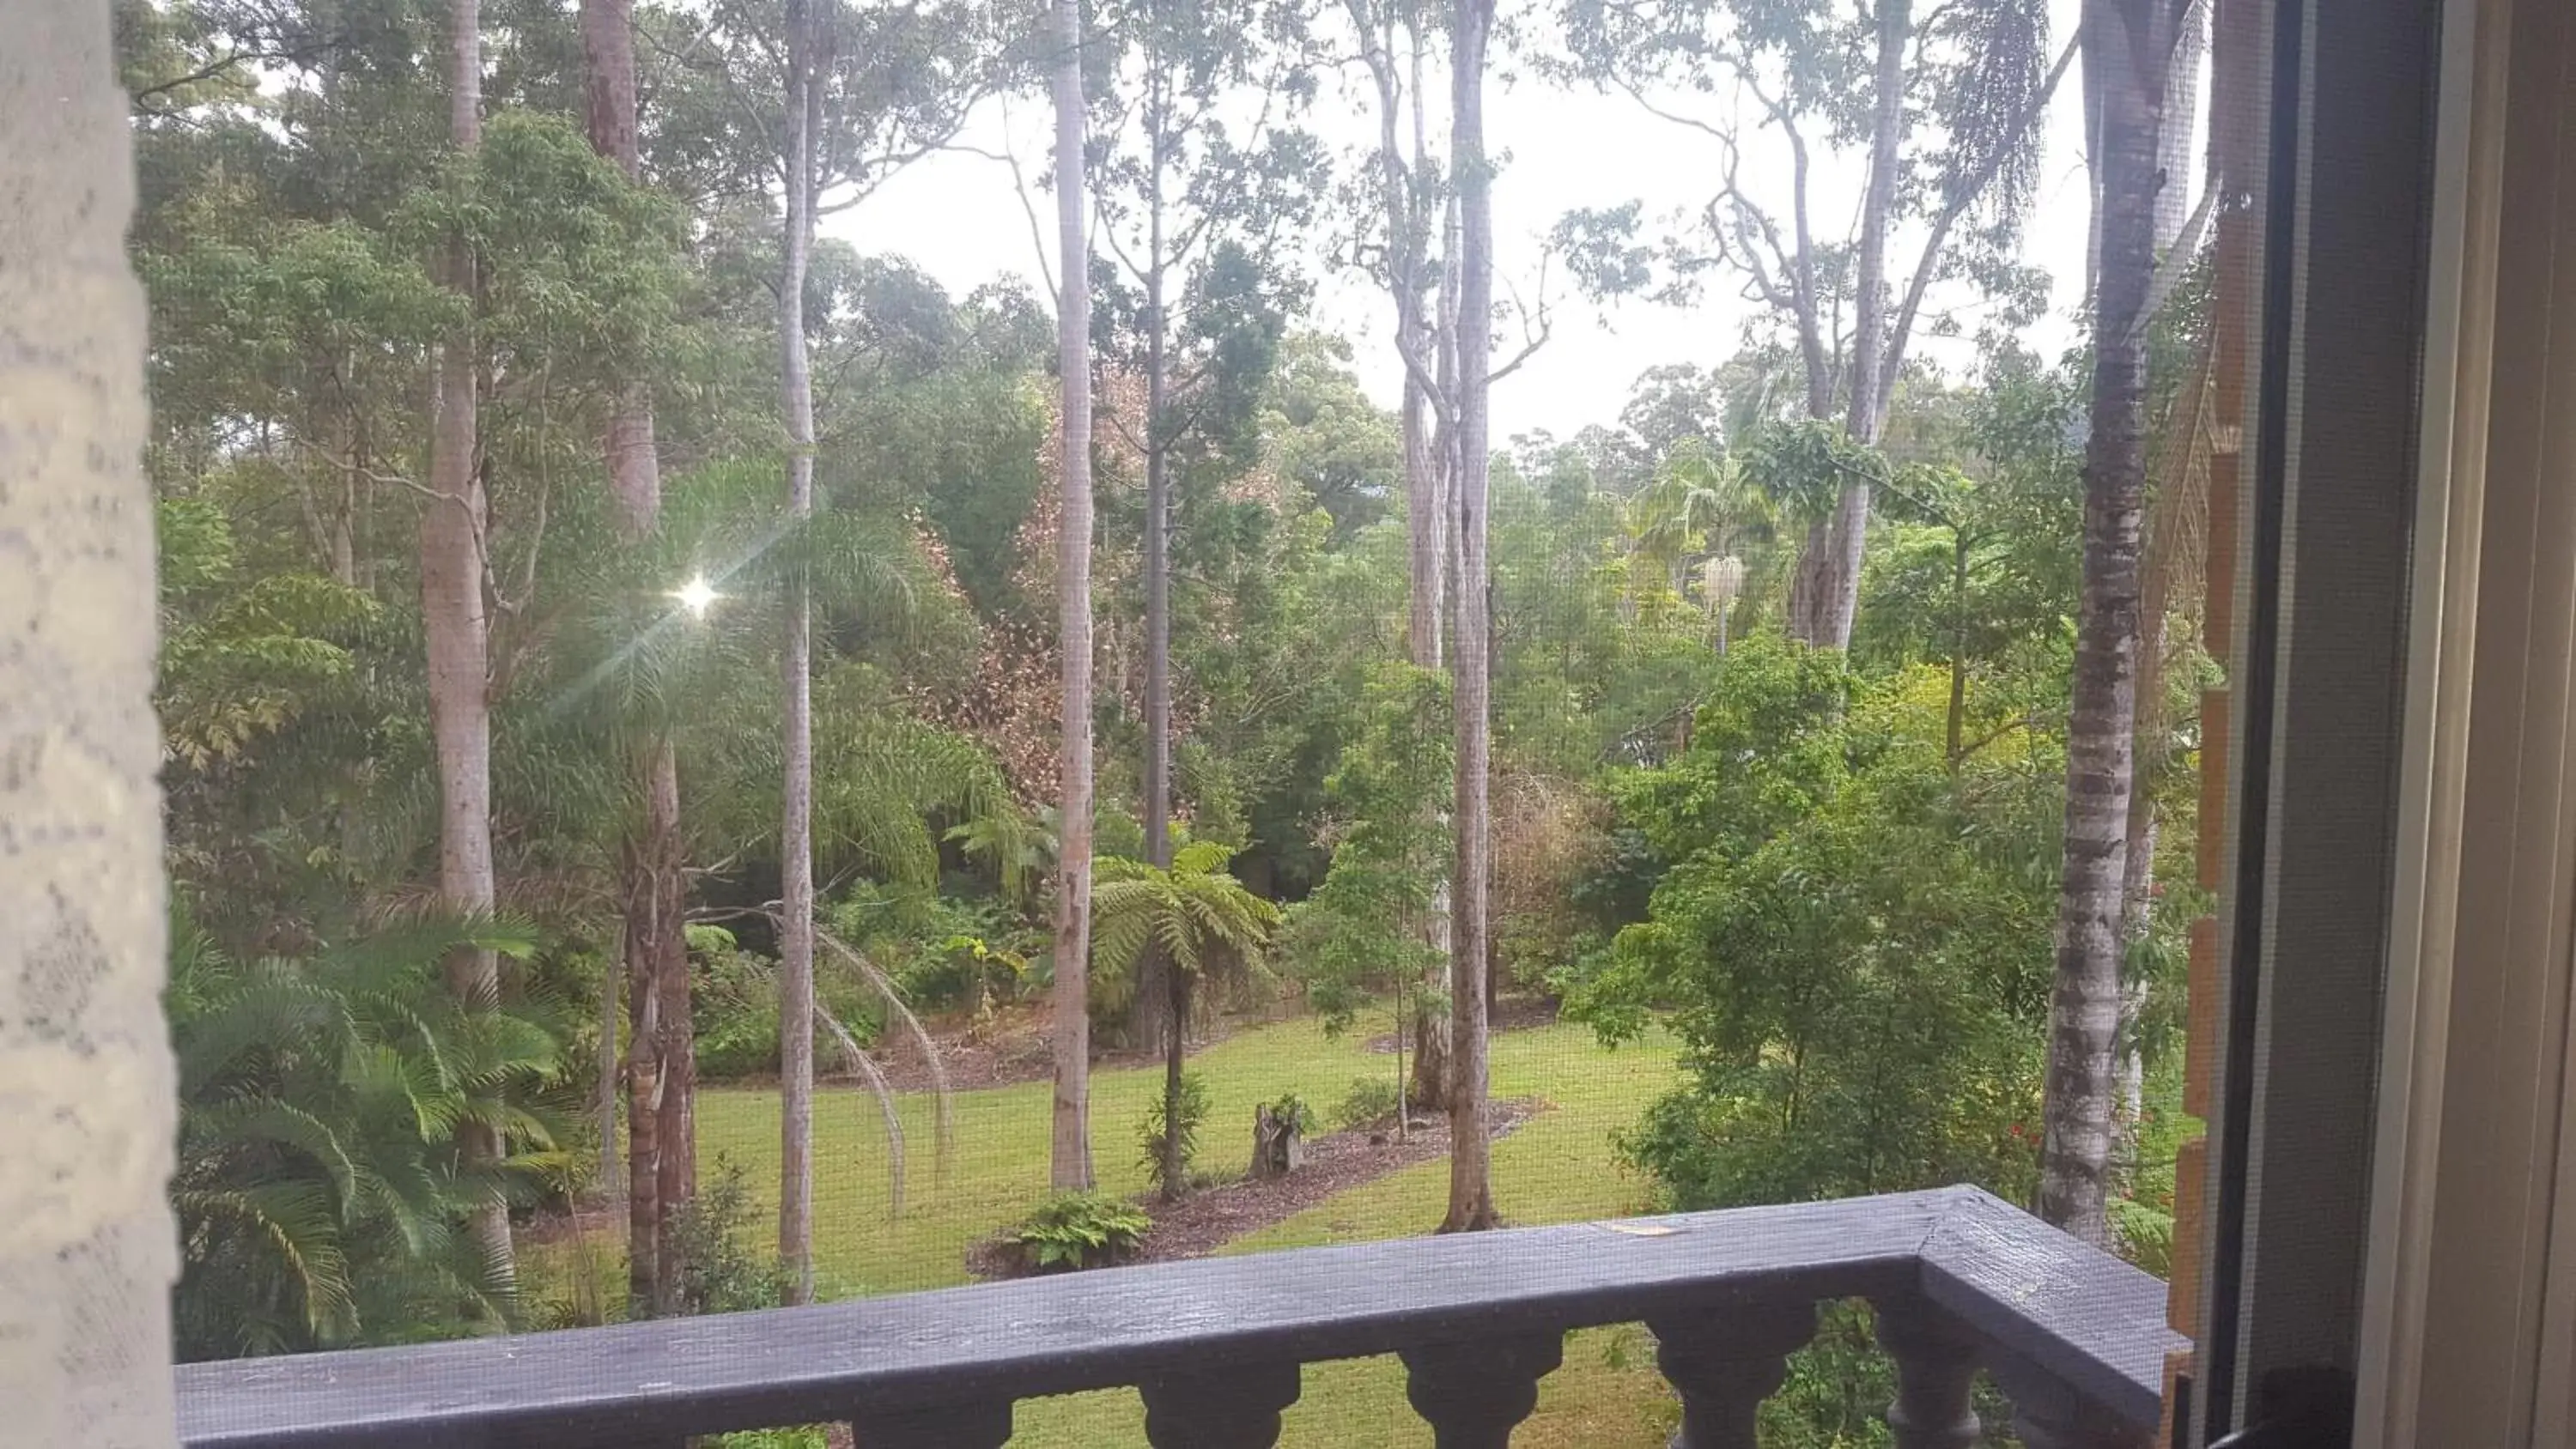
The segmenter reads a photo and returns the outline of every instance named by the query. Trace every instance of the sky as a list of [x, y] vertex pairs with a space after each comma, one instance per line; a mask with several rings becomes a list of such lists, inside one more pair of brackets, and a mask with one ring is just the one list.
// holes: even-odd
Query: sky
[[[1647, 215], [1704, 204], [1713, 191], [1720, 147], [1714, 139], [1649, 113], [1637, 100], [1496, 77], [1487, 90], [1489, 144], [1502, 160], [1494, 191], [1498, 297], [1533, 293], [1544, 236], [1568, 209], [1643, 201]], [[1042, 95], [987, 101], [959, 138], [962, 148], [918, 161], [861, 205], [829, 219], [824, 231], [868, 253], [904, 254], [957, 295], [1001, 275], [1018, 276], [1044, 295], [1030, 207], [1052, 252], [1053, 199], [1036, 186], [1047, 156], [1050, 118]], [[1688, 362], [1712, 367], [1737, 351], [1746, 317], [1759, 307], [1719, 282], [1688, 309], [1631, 301], [1605, 309], [1572, 294], [1559, 273], [1553, 280], [1548, 341], [1526, 364], [1494, 387], [1492, 435], [1498, 442], [1537, 429], [1568, 437], [1589, 423], [1614, 423], [1636, 377], [1651, 366]], [[2049, 270], [2054, 283], [2050, 315], [2025, 338], [2042, 356], [2054, 356], [2074, 338], [2089, 220], [2077, 79], [2070, 69], [2047, 115], [2040, 184], [2025, 236], [2025, 260]], [[1391, 304], [1368, 278], [1314, 264], [1315, 300], [1309, 323], [1351, 339], [1362, 384], [1382, 403], [1395, 401], [1402, 375], [1390, 341]], [[1370, 143], [1375, 113], [1328, 81], [1311, 125], [1338, 153]], [[1812, 186], [1820, 231], [1847, 229], [1861, 185], [1856, 158], [1820, 162]], [[1756, 196], [1785, 197], [1786, 154], [1775, 146], [1747, 148], [1744, 183]], [[1967, 344], [1919, 336], [1914, 354], [1956, 371], [1968, 365]], [[1723, 121], [1722, 99], [1659, 95], [1658, 106]], [[2072, 33], [2077, 0], [2053, 0], [2055, 43]], [[1909, 269], [1920, 238], [1899, 233], [1890, 270]], [[1521, 333], [1508, 321], [1497, 326], [1497, 358], [1519, 350]], [[999, 153], [1014, 153], [1032, 191], [1023, 199]]]

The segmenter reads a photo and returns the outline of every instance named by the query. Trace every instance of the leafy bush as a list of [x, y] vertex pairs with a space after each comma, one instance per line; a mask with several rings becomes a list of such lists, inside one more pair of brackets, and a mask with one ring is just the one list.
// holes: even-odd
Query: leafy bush
[[1344, 1129], [1361, 1129], [1392, 1121], [1399, 1110], [1401, 1095], [1399, 1084], [1385, 1076], [1363, 1076], [1355, 1079], [1335, 1111], [1334, 1120]]
[[1298, 1093], [1292, 1090], [1263, 1105], [1275, 1120], [1282, 1120], [1292, 1123], [1299, 1134], [1312, 1134], [1316, 1124], [1316, 1117], [1311, 1108]]
[[1363, 1003], [1389, 988], [1408, 998], [1428, 990], [1441, 962], [1421, 933], [1446, 878], [1451, 836], [1445, 812], [1453, 778], [1447, 680], [1439, 672], [1391, 662], [1370, 671], [1354, 732], [1325, 786], [1337, 836], [1326, 879], [1311, 895], [1285, 913], [1285, 953], [1305, 980], [1307, 997], [1330, 1033], [1345, 1029]]
[[1005, 902], [992, 898], [962, 898], [861, 883], [830, 911], [830, 929], [885, 970], [897, 994], [913, 1009], [933, 1012], [965, 1007], [980, 1008], [996, 1000], [1023, 1000], [1046, 986], [1031, 959], [1043, 955], [1044, 938]]
[[[774, 1075], [779, 1068], [779, 1000], [774, 960], [739, 948], [731, 932], [707, 924], [686, 928], [694, 968], [695, 1052], [701, 1078], [720, 1081]], [[873, 1042], [882, 1030], [883, 1004], [869, 987], [832, 970], [832, 962], [818, 952], [816, 990], [820, 1006], [843, 1023], [862, 1044]], [[818, 1014], [815, 1033], [816, 1061], [823, 1064], [836, 1060], [837, 1041]]]
[[1740, 642], [1682, 760], [1623, 779], [1621, 808], [1675, 864], [1653, 893], [1648, 920], [1622, 928], [1599, 971], [1569, 983], [1568, 1009], [1615, 1041], [1662, 1013], [1685, 1045], [1690, 1076], [1619, 1140], [1677, 1207], [1700, 1208], [1866, 1194], [1973, 1181], [2009, 1198], [2025, 1196], [2034, 1177], [2049, 986], [2062, 757], [2038, 751], [1950, 761], [1944, 747], [1947, 677], [1921, 668], [1881, 681], [1855, 680], [1830, 656], [1749, 639]]
[[1063, 1193], [1050, 1198], [1009, 1234], [1020, 1249], [1026, 1266], [1033, 1272], [1071, 1271], [1115, 1264], [1134, 1254], [1152, 1224], [1149, 1215], [1134, 1203], [1097, 1193]]
[[[1178, 1164], [1186, 1185], [1188, 1170], [1198, 1148], [1199, 1131], [1210, 1112], [1209, 1094], [1203, 1077], [1197, 1072], [1184, 1072], [1177, 1101]], [[1166, 1180], [1166, 1109], [1169, 1105], [1159, 1093], [1149, 1105], [1138, 1129], [1149, 1181], [1159, 1189], [1169, 1186]]]
[[779, 1306], [784, 1300], [783, 1274], [775, 1260], [744, 1245], [757, 1239], [754, 1218], [758, 1215], [743, 1167], [719, 1153], [712, 1178], [702, 1182], [696, 1196], [682, 1205], [669, 1224], [666, 1249], [680, 1263], [677, 1292], [680, 1313], [690, 1315], [744, 1311]]
[[774, 1073], [778, 1065], [780, 1010], [773, 965], [768, 959], [739, 949], [731, 932], [709, 924], [686, 927], [689, 951], [696, 961], [693, 977], [696, 1061], [702, 1078], [724, 1080]]

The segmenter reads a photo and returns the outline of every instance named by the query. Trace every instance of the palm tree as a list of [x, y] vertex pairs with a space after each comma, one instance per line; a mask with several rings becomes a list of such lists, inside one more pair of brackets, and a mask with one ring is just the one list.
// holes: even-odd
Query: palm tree
[[[506, 1322], [515, 1308], [510, 1265], [469, 1228], [487, 1203], [506, 1201], [564, 1167], [550, 1119], [529, 1105], [560, 1077], [563, 1040], [553, 1020], [523, 1002], [478, 1009], [441, 988], [438, 962], [459, 950], [525, 957], [536, 949], [532, 928], [513, 918], [428, 915], [295, 959], [234, 960], [181, 909], [175, 913], [166, 1006], [179, 1072], [178, 1160], [171, 1187], [183, 1254], [173, 1310], [179, 1357], [196, 1359], [315, 1349], [416, 1334], [425, 1323], [464, 1328]], [[502, 1149], [492, 1156], [460, 1150], [461, 1129], [472, 1126]]]
[[[1166, 1033], [1164, 1123], [1180, 1121], [1186, 1037], [1194, 986], [1203, 979], [1248, 976], [1259, 969], [1281, 915], [1277, 905], [1252, 893], [1226, 869], [1234, 850], [1219, 843], [1200, 841], [1176, 849], [1169, 869], [1116, 856], [1099, 862], [1093, 897], [1093, 946], [1098, 985], [1123, 981], [1132, 991], [1138, 967], [1149, 949], [1159, 954], [1169, 998], [1170, 1021]], [[1182, 1134], [1167, 1127], [1162, 1137], [1161, 1186], [1166, 1199], [1176, 1199], [1187, 1189]]]
[[2063, 863], [2038, 1211], [2044, 1220], [2098, 1246], [2107, 1240], [2108, 1179], [2114, 1130], [2115, 1055], [2120, 1017], [2126, 853], [2134, 776], [2134, 723], [2142, 599], [2140, 560], [2146, 474], [2147, 327], [2154, 278], [2157, 195], [2165, 181], [2158, 161], [2173, 8], [2154, 0], [2087, 0], [2083, 33], [2088, 75], [2100, 77], [2099, 273], [2096, 279], [2091, 428], [2086, 450], [2084, 552], [2069, 718]]
[[[628, 882], [628, 851], [659, 812], [690, 826], [677, 857], [717, 862], [767, 848], [778, 836], [784, 774], [779, 705], [783, 623], [800, 586], [825, 614], [868, 618], [873, 628], [903, 628], [924, 591], [915, 539], [900, 522], [836, 509], [797, 519], [779, 497], [773, 474], [756, 465], [721, 465], [673, 479], [655, 532], [556, 555], [563, 597], [582, 601], [561, 614], [545, 657], [552, 675], [510, 702], [501, 719], [499, 796], [506, 814], [539, 818], [571, 867]], [[822, 856], [836, 863], [915, 881], [935, 875], [939, 839], [931, 817], [976, 818], [1001, 792], [999, 773], [959, 741], [914, 722], [854, 664], [855, 679], [830, 684], [825, 729], [817, 740], [815, 823]], [[661, 1261], [668, 1228], [691, 1194], [694, 1079], [686, 952], [680, 952], [638, 1004], [626, 1062], [630, 1303], [638, 1314], [668, 1310], [681, 1265]], [[621, 891], [617, 908], [630, 922], [682, 916], [686, 901], [676, 879], [648, 902]], [[656, 773], [634, 767], [668, 743], [687, 797], [661, 801], [649, 788]]]
[[1693, 447], [1677, 451], [1662, 462], [1654, 478], [1629, 504], [1629, 528], [1633, 546], [1630, 592], [1648, 603], [1665, 595], [1686, 600], [1695, 575], [1719, 654], [1728, 646], [1728, 613], [1741, 592], [1748, 567], [1743, 552], [1772, 525], [1776, 514], [1767, 495], [1749, 481], [1735, 459]]

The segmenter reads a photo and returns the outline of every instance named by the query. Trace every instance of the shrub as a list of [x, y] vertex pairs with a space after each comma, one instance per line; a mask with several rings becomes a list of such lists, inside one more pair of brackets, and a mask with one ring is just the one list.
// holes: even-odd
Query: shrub
[[1398, 1083], [1386, 1076], [1366, 1076], [1355, 1079], [1335, 1111], [1335, 1121], [1344, 1129], [1361, 1129], [1392, 1121], [1399, 1111], [1401, 1094]]
[[[1199, 1131], [1211, 1110], [1205, 1079], [1195, 1072], [1183, 1072], [1177, 1103], [1178, 1162], [1184, 1187], [1190, 1182], [1189, 1168], [1198, 1148]], [[1166, 1109], [1169, 1105], [1159, 1092], [1148, 1108], [1138, 1130], [1149, 1180], [1158, 1189], [1166, 1187]]]
[[1005, 902], [988, 898], [962, 898], [861, 883], [830, 911], [829, 929], [885, 969], [898, 995], [914, 1009], [929, 1012], [982, 1007], [994, 1001], [1026, 999], [1047, 983], [1034, 973], [1034, 957], [1042, 954], [1046, 939]]
[[1031, 1272], [1071, 1271], [1115, 1264], [1134, 1254], [1152, 1224], [1149, 1215], [1134, 1203], [1097, 1193], [1063, 1193], [1050, 1198], [1009, 1234]]
[[[740, 948], [731, 932], [711, 925], [691, 925], [686, 929], [693, 960], [694, 1050], [701, 1079], [716, 1081], [771, 1076], [779, 1070], [780, 1014], [775, 961]], [[871, 988], [833, 974], [817, 974], [818, 1006], [843, 1023], [862, 1045], [873, 1043], [882, 1031], [882, 1009]], [[818, 1013], [815, 1031], [816, 1062], [826, 1064], [838, 1061], [838, 1042]], [[819, 956], [818, 966], [829, 972], [829, 963]]]
[[1299, 1094], [1292, 1090], [1263, 1105], [1275, 1120], [1282, 1120], [1293, 1124], [1299, 1134], [1312, 1134], [1317, 1121], [1314, 1112]]
[[669, 1228], [671, 1254], [680, 1263], [677, 1293], [680, 1313], [689, 1315], [732, 1312], [780, 1306], [784, 1297], [782, 1276], [776, 1261], [745, 1246], [757, 1212], [750, 1195], [745, 1169], [720, 1153], [715, 1162], [715, 1172], [674, 1216]]

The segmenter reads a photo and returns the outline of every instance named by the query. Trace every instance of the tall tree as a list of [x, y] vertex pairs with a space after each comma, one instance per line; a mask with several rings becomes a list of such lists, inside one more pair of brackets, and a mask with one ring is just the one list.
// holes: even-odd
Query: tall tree
[[1486, 1128], [1489, 941], [1492, 862], [1490, 811], [1491, 730], [1488, 398], [1492, 321], [1492, 162], [1486, 150], [1483, 111], [1484, 70], [1494, 19], [1494, 0], [1456, 0], [1452, 42], [1452, 142], [1459, 204], [1457, 317], [1455, 653], [1452, 664], [1457, 759], [1455, 792], [1454, 965], [1451, 974], [1451, 1180], [1443, 1231], [1474, 1231], [1496, 1226]]
[[[1102, 239], [1121, 276], [1105, 297], [1106, 337], [1144, 377], [1144, 417], [1117, 420], [1143, 454], [1145, 490], [1142, 538], [1145, 630], [1143, 820], [1147, 863], [1169, 869], [1173, 797], [1172, 538], [1181, 501], [1174, 489], [1206, 464], [1232, 475], [1256, 461], [1258, 406], [1284, 330], [1285, 304], [1299, 287], [1285, 254], [1309, 221], [1322, 159], [1313, 138], [1297, 127], [1311, 83], [1295, 41], [1300, 20], [1293, 8], [1261, 0], [1184, 4], [1171, 0], [1127, 0], [1097, 7], [1094, 23], [1119, 56], [1100, 92], [1086, 100], [1101, 116], [1090, 179]], [[1130, 1010], [1129, 1035], [1177, 1054], [1186, 1025], [1188, 982], [1157, 952], [1148, 951]], [[1260, 97], [1248, 119], [1233, 116], [1249, 96]]]
[[[1378, 136], [1372, 179], [1384, 225], [1376, 269], [1394, 304], [1396, 344], [1405, 369], [1400, 413], [1408, 528], [1407, 657], [1418, 667], [1437, 671], [1444, 666], [1455, 466], [1451, 400], [1441, 382], [1442, 360], [1453, 355], [1455, 310], [1441, 281], [1446, 265], [1434, 255], [1433, 233], [1444, 214], [1443, 185], [1430, 152], [1424, 65], [1427, 46], [1425, 7], [1410, 0], [1346, 0], [1377, 103]], [[1447, 1106], [1451, 1033], [1445, 998], [1453, 971], [1451, 897], [1445, 883], [1432, 893], [1419, 925], [1424, 944], [1440, 964], [1442, 993], [1421, 995], [1411, 1026], [1416, 1050], [1409, 1097], [1436, 1110]]]
[[[1715, 267], [1735, 273], [1787, 330], [1800, 359], [1809, 418], [1836, 418], [1862, 444], [1878, 444], [1912, 338], [1934, 285], [1962, 279], [2015, 300], [2018, 313], [2043, 303], [2012, 255], [2035, 176], [2037, 122], [2076, 51], [2071, 43], [2051, 65], [2042, 0], [1973, 0], [1916, 14], [1912, 0], [1807, 0], [1739, 15], [1708, 0], [1659, 0], [1644, 6], [1577, 0], [1566, 11], [1575, 68], [1599, 84], [1621, 88], [1658, 113], [1718, 141], [1723, 168], [1699, 235], [1668, 239], [1661, 249], [1674, 274], [1662, 293], [1670, 301], [1690, 296], [1696, 276]], [[1857, 603], [1871, 485], [1854, 479], [1810, 525], [1791, 586], [1789, 632], [1818, 647], [1847, 647]], [[1739, 117], [1716, 121], [1666, 110], [1649, 92], [1675, 82], [1710, 91], [1723, 81], [1751, 102], [1752, 132], [1776, 130], [1788, 181], [1785, 204], [1747, 189], [1741, 162], [1752, 137]], [[1814, 148], [1858, 131], [1865, 180], [1855, 241], [1847, 248], [1815, 234]], [[1889, 259], [1896, 230], [1915, 221], [1925, 240], [1899, 290]], [[1635, 208], [1583, 214], [1587, 225], [1633, 228]], [[1607, 291], [1645, 286], [1643, 265], [1617, 270]], [[1935, 125], [1908, 125], [1908, 105], [1928, 111]], [[1868, 96], [1866, 122], [1854, 124], [1852, 97]]]
[[1054, 910], [1053, 1089], [1050, 1182], [1058, 1190], [1090, 1190], [1094, 1181], [1089, 1132], [1089, 1064], [1088, 971], [1093, 795], [1090, 565], [1092, 544], [1090, 327], [1091, 314], [1081, 0], [1052, 0], [1052, 94], [1055, 128], [1055, 187], [1059, 232], [1058, 361], [1060, 390], [1058, 613], [1062, 676], [1059, 832]]
[[2134, 720], [2141, 610], [2140, 556], [2146, 475], [2147, 328], [2154, 277], [2161, 134], [2175, 19], [2166, 0], [2087, 0], [2081, 33], [2089, 72], [2100, 80], [2100, 263], [2094, 294], [2091, 426], [2085, 461], [2084, 554], [2070, 704], [2063, 858], [2038, 1209], [2042, 1218], [2089, 1242], [2104, 1244], [2124, 948], [2123, 900], [2134, 755]]
[[[781, 996], [782, 1177], [780, 1195], [780, 1252], [790, 1303], [810, 1302], [813, 1286], [811, 1252], [814, 966], [812, 633], [810, 588], [801, 571], [790, 583], [782, 651]], [[787, 502], [791, 526], [812, 516], [815, 423], [804, 297], [815, 231], [822, 30], [814, 11], [836, 0], [787, 0], [783, 236], [778, 294], [782, 409], [787, 438]]]
[[[655, 729], [638, 742], [633, 767], [641, 806], [638, 825], [619, 849], [622, 973], [627, 986], [629, 1050], [637, 1065], [624, 1074], [629, 1098], [630, 1166], [642, 1181], [617, 1184], [629, 1197], [630, 1299], [649, 1310], [659, 1277], [664, 1209], [659, 1184], [663, 1142], [683, 1142], [690, 1134], [687, 1091], [663, 1091], [681, 1057], [693, 1056], [683, 918], [685, 889], [676, 748], [666, 731]], [[641, 178], [632, 0], [583, 0], [580, 11], [587, 129], [593, 147], [634, 181]], [[631, 376], [616, 388], [605, 436], [605, 463], [622, 535], [631, 543], [651, 537], [660, 522], [661, 483], [648, 382]], [[618, 1176], [615, 1110], [616, 986], [613, 975], [602, 987], [601, 1179], [615, 1184]]]
[[[429, 493], [421, 509], [420, 570], [431, 721], [440, 792], [439, 891], [445, 906], [460, 915], [489, 914], [496, 902], [491, 823], [490, 637], [482, 550], [488, 510], [478, 449], [476, 340], [469, 309], [441, 343], [436, 371]], [[482, 66], [478, 0], [449, 0], [449, 140], [456, 153], [469, 156], [480, 143]], [[488, 949], [465, 947], [448, 954], [445, 970], [451, 991], [471, 1006], [498, 1005], [498, 957]], [[495, 1191], [471, 1217], [474, 1237], [497, 1278], [510, 1278], [513, 1260], [507, 1204]], [[460, 1152], [469, 1166], [488, 1172], [501, 1160], [500, 1136], [488, 1117], [463, 1118], [456, 1129]], [[476, 289], [472, 250], [460, 236], [448, 243], [443, 279], [459, 297], [471, 299]]]
[[[789, 0], [777, 9], [752, 0], [720, 0], [678, 24], [697, 27], [671, 48], [680, 62], [710, 73], [725, 102], [711, 149], [726, 154], [734, 183], [781, 189], [782, 220], [778, 269], [774, 275], [781, 415], [787, 459], [789, 597], [780, 650], [783, 774], [780, 825], [782, 1098], [781, 1245], [796, 1296], [810, 1293], [813, 918], [812, 605], [806, 570], [815, 546], [807, 523], [815, 511], [816, 412], [809, 334], [829, 317], [812, 315], [815, 236], [821, 218], [862, 204], [903, 167], [949, 143], [997, 72], [983, 17], [964, 2], [856, 8], [830, 0]], [[736, 126], [749, 126], [757, 156], [737, 159]]]

